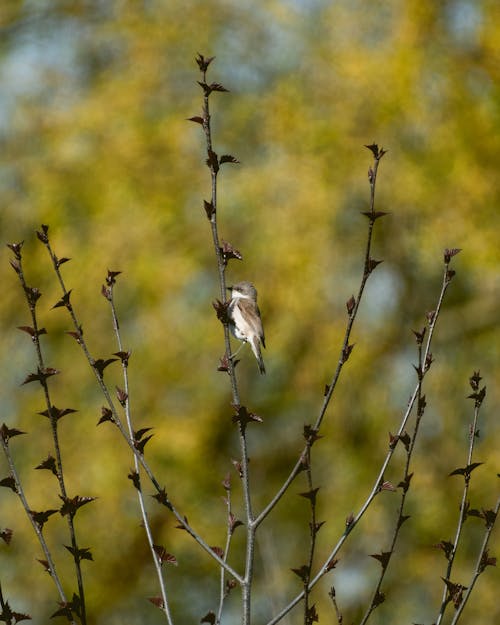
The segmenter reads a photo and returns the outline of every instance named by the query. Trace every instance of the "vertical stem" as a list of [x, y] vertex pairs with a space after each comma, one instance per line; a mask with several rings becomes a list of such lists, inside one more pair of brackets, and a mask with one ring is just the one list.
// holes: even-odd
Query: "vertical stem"
[[[47, 379], [41, 375], [40, 382], [42, 387], [52, 434], [56, 464], [56, 476], [58, 481], [60, 493], [63, 501], [67, 500], [67, 492], [64, 477], [63, 465], [58, 432], [58, 417], [53, 410]], [[27, 284], [24, 274], [21, 255], [19, 250], [17, 273], [29, 307], [33, 329], [32, 339], [35, 346], [38, 367], [41, 371], [45, 369], [45, 365], [40, 340], [40, 333], [36, 311], [36, 298], [33, 298], [33, 290]], [[73, 553], [80, 604], [80, 618], [82, 625], [86, 625], [86, 607], [81, 560], [78, 554], [78, 548], [73, 518], [73, 513], [68, 513], [67, 518], [68, 529]]]
[[[154, 548], [154, 541], [148, 516], [144, 500], [140, 475], [140, 465], [137, 457], [134, 453], [134, 468], [137, 479], [136, 489], [144, 527], [149, 547], [159, 583], [162, 600], [162, 609], [165, 614], [168, 624], [173, 625], [172, 617], [169, 604], [166, 587], [161, 564]], [[132, 425], [132, 421], [130, 407], [130, 389], [128, 371], [128, 358], [121, 358], [122, 370], [124, 382], [124, 390], [126, 394], [125, 409], [125, 415], [129, 439], [134, 440], [134, 431]], [[117, 314], [114, 302], [114, 279], [110, 280], [108, 275], [108, 280], [109, 288], [107, 292], [112, 314], [113, 327], [117, 342], [119, 352], [124, 352], [123, 347]]]
[[[62, 603], [67, 605], [68, 601], [56, 570], [55, 565], [41, 528], [34, 518], [24, 492], [11, 455], [9, 450], [7, 441], [0, 435], [0, 443], [2, 446], [9, 465], [10, 471], [15, 483], [16, 492], [31, 523], [46, 559], [48, 571], [55, 584]], [[71, 624], [76, 625], [74, 619], [71, 619]]]
[[[474, 573], [471, 581], [465, 592], [463, 599], [459, 606], [457, 608], [450, 625], [456, 625], [471, 594], [479, 576], [484, 570], [482, 563], [488, 544], [490, 536], [494, 526], [494, 523], [486, 527], [487, 528], [480, 551], [478, 555], [477, 561]], [[495, 507], [493, 511], [495, 518], [497, 517], [500, 509], [500, 498], [498, 498]]]
[[[211, 120], [209, 104], [209, 93], [204, 89], [203, 104], [203, 128], [205, 136], [206, 146], [211, 178], [211, 197], [212, 213], [210, 217], [210, 221], [213, 244], [217, 262], [219, 281], [219, 286], [221, 301], [224, 305], [227, 301], [225, 272], [226, 265], [222, 254], [218, 231], [217, 214], [218, 193], [217, 190], [218, 166], [215, 167], [209, 156], [213, 153], [211, 131]], [[232, 398], [233, 404], [237, 405], [240, 403], [238, 387], [233, 363], [230, 357], [228, 360], [228, 372], [230, 379], [232, 391]], [[231, 352], [229, 330], [227, 324], [223, 324], [226, 354], [230, 356]], [[202, 72], [204, 85], [207, 81], [206, 68]]]
[[[226, 541], [224, 549], [224, 561], [227, 561], [229, 551], [233, 532], [234, 530], [234, 518], [232, 514], [231, 489], [229, 476], [224, 482], [224, 486], [226, 491], [227, 525], [227, 532]], [[220, 580], [219, 605], [215, 623], [218, 625], [221, 623], [224, 601], [228, 593], [226, 590], [226, 579], [224, 567], [221, 567], [220, 572]]]
[[[464, 477], [464, 487], [460, 506], [459, 517], [452, 549], [449, 555], [445, 579], [450, 580], [452, 570], [459, 542], [466, 516], [467, 499], [470, 485], [470, 473], [466, 473]], [[466, 466], [470, 465], [472, 461], [478, 419], [481, 402], [476, 402], [474, 410], [473, 421], [470, 428], [469, 444], [467, 456]], [[448, 597], [448, 587], [444, 584], [441, 604], [438, 616], [436, 621], [436, 625], [440, 625], [443, 619], [447, 606], [449, 602]]]
[[424, 411], [425, 402], [423, 401], [422, 386], [424, 367], [422, 352], [423, 331], [421, 335], [417, 340], [418, 348], [418, 362], [417, 373], [418, 377], [417, 394], [416, 402], [417, 406], [417, 413], [412, 437], [410, 442], [406, 446], [406, 460], [404, 470], [404, 476], [400, 485], [403, 489], [397, 514], [397, 518], [390, 547], [387, 552], [387, 561], [382, 562], [382, 569], [369, 606], [359, 625], [366, 625], [371, 615], [379, 604], [379, 599], [381, 595], [381, 587], [389, 566], [390, 561], [394, 552], [399, 535], [404, 519], [403, 514], [411, 478], [410, 469], [410, 464], [415, 446], [420, 424]]
[[[210, 90], [207, 83], [207, 69], [210, 61], [205, 61], [202, 56], [197, 58], [202, 73], [203, 101], [203, 108], [202, 125], [206, 139], [207, 160], [211, 176], [211, 208], [210, 221], [213, 243], [217, 261], [221, 302], [224, 306], [227, 302], [225, 273], [226, 265], [221, 249], [218, 231], [217, 214], [217, 187], [219, 164], [217, 156], [213, 150], [211, 131], [211, 120], [209, 102]], [[255, 534], [256, 528], [251, 504], [248, 449], [246, 434], [246, 425], [239, 422], [239, 438], [241, 454], [241, 475], [244, 497], [247, 532], [246, 557], [244, 580], [242, 584], [242, 625], [250, 625], [251, 605], [251, 588], [253, 576], [255, 540]], [[232, 402], [234, 406], [240, 406], [240, 399], [234, 365], [231, 356], [231, 350], [228, 323], [223, 323], [228, 375], [229, 375], [232, 393]]]
[[307, 469], [306, 470], [308, 489], [309, 492], [312, 496], [310, 500], [311, 513], [310, 522], [310, 536], [311, 538], [307, 566], [307, 572], [304, 581], [305, 596], [304, 603], [304, 624], [307, 625], [310, 621], [308, 620], [309, 608], [309, 597], [310, 593], [308, 588], [311, 576], [315, 550], [317, 529], [316, 520], [316, 505], [315, 496], [312, 495], [313, 487], [311, 463], [311, 446], [308, 444], [306, 455], [305, 457]]

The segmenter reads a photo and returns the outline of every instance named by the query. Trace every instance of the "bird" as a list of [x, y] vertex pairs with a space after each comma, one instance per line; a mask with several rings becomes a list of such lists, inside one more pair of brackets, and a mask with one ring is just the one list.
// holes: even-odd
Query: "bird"
[[[261, 344], [265, 349], [265, 337], [259, 308], [257, 304], [257, 291], [252, 283], [245, 280], [226, 288], [231, 291], [231, 297], [228, 307], [228, 312], [229, 328], [233, 335], [244, 344], [248, 342], [257, 361], [260, 373], [265, 375], [266, 371], [261, 353]], [[237, 354], [243, 345], [230, 357], [233, 358]]]

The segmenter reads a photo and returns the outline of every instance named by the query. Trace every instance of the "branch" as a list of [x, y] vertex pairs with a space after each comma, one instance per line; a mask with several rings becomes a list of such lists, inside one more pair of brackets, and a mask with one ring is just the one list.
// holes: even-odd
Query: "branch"
[[[479, 384], [481, 377], [477, 371], [470, 379], [470, 384], [473, 391], [469, 398], [474, 399], [474, 408], [473, 419], [469, 431], [469, 445], [467, 453], [465, 469], [454, 470], [450, 475], [462, 474], [464, 478], [464, 485], [460, 507], [459, 516], [453, 544], [442, 542], [440, 544], [448, 560], [447, 570], [444, 579], [444, 585], [441, 605], [435, 625], [440, 625], [448, 605], [453, 598], [450, 591], [451, 575], [462, 531], [469, 512], [468, 495], [472, 470], [477, 466], [472, 463], [473, 454], [475, 443], [479, 433], [477, 426], [480, 408], [486, 393], [486, 386], [479, 390]], [[469, 596], [475, 582], [480, 573], [479, 564], [485, 552], [490, 532], [493, 527], [494, 519], [489, 528], [488, 519], [486, 524], [488, 529], [479, 557], [478, 563], [473, 581], [467, 590], [466, 598], [459, 603], [461, 613]], [[455, 614], [457, 621], [459, 615]]]
[[400, 440], [406, 449], [406, 459], [403, 478], [397, 486], [402, 488], [402, 492], [392, 539], [389, 549], [379, 554], [371, 555], [381, 563], [381, 571], [369, 606], [359, 625], [366, 625], [373, 611], [385, 600], [385, 596], [381, 589], [382, 585], [395, 549], [402, 525], [409, 517], [404, 514], [405, 504], [411, 481], [410, 465], [415, 447], [420, 424], [425, 411], [426, 403], [425, 397], [422, 393], [422, 383], [425, 366], [422, 346], [427, 327], [424, 327], [420, 332], [414, 331], [417, 343], [418, 357], [418, 365], [415, 367], [418, 379], [416, 404], [417, 411], [412, 438], [405, 432], [399, 437], [390, 436], [390, 446], [395, 447]]
[[[342, 370], [349, 357], [354, 346], [349, 343], [352, 330], [360, 305], [366, 284], [374, 269], [381, 261], [377, 261], [371, 257], [371, 250], [374, 225], [377, 219], [386, 215], [386, 213], [375, 211], [375, 195], [378, 167], [381, 160], [387, 150], [379, 149], [377, 145], [367, 146], [371, 150], [374, 156], [374, 164], [369, 168], [368, 177], [370, 188], [370, 210], [364, 214], [369, 220], [363, 272], [360, 285], [358, 291], [357, 298], [351, 297], [347, 303], [348, 319], [346, 328], [337, 366], [331, 381], [326, 390], [322, 406], [313, 428], [318, 433], [337, 385]], [[295, 465], [281, 487], [269, 503], [254, 520], [257, 527], [268, 515], [282, 498], [295, 478], [302, 469], [303, 459], [308, 451], [305, 447]]]
[[[4, 424], [1, 429], [0, 441], [10, 469], [10, 476], [13, 481], [12, 488], [19, 498], [37, 537], [45, 557], [45, 561], [40, 561], [55, 583], [61, 601], [64, 605], [68, 605], [68, 601], [56, 570], [55, 564], [43, 533], [43, 523], [37, 521], [36, 513], [31, 509], [29, 505], [21, 484], [9, 447], [9, 439], [14, 435]], [[77, 625], [71, 615], [70, 621], [72, 625]], [[53, 511], [46, 511], [47, 514]]]
[[[226, 493], [225, 501], [227, 512], [227, 531], [223, 557], [226, 562], [228, 557], [233, 533], [236, 528], [243, 523], [237, 520], [232, 511], [231, 498], [231, 488], [230, 475], [228, 474], [224, 480], [223, 483]], [[234, 580], [226, 580], [225, 575], [225, 571], [221, 566], [220, 575], [220, 585], [219, 604], [215, 624], [220, 625], [222, 617], [224, 602], [230, 592], [234, 587], [235, 583]]]
[[[215, 92], [228, 92], [220, 83], [207, 83], [207, 70], [214, 57], [205, 57], [199, 53], [196, 59], [201, 75], [200, 85], [203, 91], [203, 98], [202, 117], [194, 117], [190, 120], [201, 124], [204, 132], [206, 145], [206, 163], [210, 170], [211, 182], [211, 201], [204, 203], [206, 213], [211, 225], [212, 239], [217, 262], [221, 300], [215, 305], [223, 325], [224, 331], [225, 353], [222, 370], [226, 369], [230, 379], [233, 405], [237, 411], [242, 408], [240, 400], [234, 362], [231, 353], [230, 337], [227, 319], [227, 306], [225, 273], [228, 260], [220, 243], [217, 218], [218, 203], [217, 193], [218, 174], [223, 163], [238, 163], [237, 159], [229, 155], [219, 157], [213, 149], [209, 100], [211, 94]], [[240, 419], [238, 423], [241, 455], [240, 474], [242, 482], [246, 516], [247, 535], [246, 550], [245, 577], [242, 584], [243, 620], [243, 625], [250, 625], [250, 600], [254, 563], [255, 533], [254, 518], [250, 493], [249, 465], [248, 450], [246, 435], [246, 422]]]
[[[116, 277], [120, 272], [107, 271], [106, 286], [102, 286], [102, 293], [110, 305], [114, 332], [117, 342], [118, 352], [114, 354], [120, 358], [124, 383], [124, 407], [129, 440], [135, 440], [136, 436], [133, 429], [130, 405], [130, 393], [128, 368], [130, 352], [124, 351], [114, 299], [114, 287], [116, 283]], [[137, 455], [134, 453], [134, 475], [132, 480], [137, 492], [143, 525], [159, 583], [162, 600], [158, 607], [164, 612], [169, 625], [173, 625], [172, 617], [162, 567], [162, 559], [158, 556], [157, 547], [154, 542], [151, 526], [146, 509], [140, 476], [140, 464]]]
[[73, 323], [74, 331], [70, 333], [80, 346], [96, 378], [99, 387], [107, 403], [107, 407], [103, 408], [103, 420], [110, 420], [115, 424], [126, 443], [139, 462], [156, 491], [155, 499], [170, 510], [179, 523], [201, 547], [204, 551], [241, 584], [244, 580], [236, 571], [220, 558], [190, 525], [187, 520], [177, 509], [169, 498], [164, 488], [160, 486], [158, 481], [140, 449], [129, 435], [121, 420], [108, 388], [103, 378], [103, 372], [100, 361], [92, 358], [84, 337], [82, 328], [74, 309], [70, 303], [67, 290], [58, 265], [57, 258], [51, 247], [48, 235], [48, 226], [42, 226], [43, 242], [49, 254], [63, 293], [63, 299], [67, 300], [66, 307]]
[[[23, 326], [19, 328], [30, 335], [35, 348], [38, 372], [50, 371], [45, 366], [40, 340], [40, 336], [46, 333], [45, 329], [39, 327], [36, 309], [37, 302], [41, 294], [38, 289], [28, 286], [25, 278], [22, 261], [22, 244], [11, 244], [7, 246], [14, 252], [15, 261], [11, 263], [16, 272], [24, 292], [30, 313], [32, 326]], [[54, 472], [58, 481], [60, 496], [64, 504], [69, 500], [65, 483], [61, 450], [59, 439], [58, 428], [59, 418], [64, 415], [75, 411], [71, 409], [59, 410], [52, 404], [47, 375], [37, 375], [36, 378], [42, 386], [45, 402], [46, 410], [39, 414], [49, 417], [54, 448], [55, 458]], [[82, 625], [86, 625], [86, 606], [80, 552], [77, 544], [73, 513], [65, 514], [67, 522], [71, 545], [70, 553], [72, 554], [75, 567], [78, 590], [78, 610]], [[67, 259], [58, 259], [59, 265]], [[44, 468], [43, 464], [36, 468]], [[27, 382], [32, 378], [28, 375]]]
[[[418, 397], [423, 378], [427, 374], [432, 362], [432, 356], [430, 349], [434, 332], [440, 313], [445, 294], [454, 274], [449, 268], [450, 257], [445, 250], [445, 264], [442, 285], [435, 311], [428, 314], [429, 330], [427, 334], [427, 340], [422, 356], [423, 368], [419, 375], [419, 381], [410, 398], [407, 408], [402, 417], [396, 436], [398, 441], [402, 436], [414, 405]], [[324, 575], [331, 570], [336, 561], [336, 557], [348, 536], [357, 525], [373, 501], [377, 494], [384, 490], [385, 484], [384, 476], [396, 446], [390, 446], [374, 484], [373, 488], [356, 516], [349, 519], [344, 533], [333, 548], [316, 575], [309, 584], [309, 590], [313, 588]], [[275, 625], [294, 607], [304, 598], [305, 594], [303, 590], [277, 615], [269, 621], [266, 625]]]
[[473, 574], [472, 579], [464, 594], [462, 601], [458, 606], [450, 625], [456, 625], [469, 599], [476, 582], [480, 574], [483, 573], [486, 566], [496, 564], [496, 558], [489, 558], [487, 548], [491, 533], [500, 509], [500, 497], [499, 497], [493, 510], [490, 510], [490, 520], [486, 522], [486, 530], [478, 557], [474, 573]]

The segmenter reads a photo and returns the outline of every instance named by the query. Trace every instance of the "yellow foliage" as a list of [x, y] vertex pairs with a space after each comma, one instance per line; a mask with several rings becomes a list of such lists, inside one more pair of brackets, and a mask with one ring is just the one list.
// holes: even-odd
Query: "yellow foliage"
[[[139, 3], [9, 3], [1, 10], [5, 38], [0, 55], [6, 102], [1, 105], [0, 222], [4, 243], [24, 240], [26, 280], [43, 291], [38, 307], [49, 364], [63, 371], [53, 382], [54, 403], [79, 409], [62, 421], [66, 475], [75, 492], [100, 498], [82, 513], [82, 544], [90, 543], [96, 562], [85, 567], [93, 623], [155, 619], [142, 599], [156, 593], [146, 544], [132, 534], [139, 522], [134, 490], [126, 476], [133, 460], [109, 423], [95, 428], [103, 401], [74, 340], [63, 333], [71, 326], [64, 309], [51, 309], [61, 295], [48, 258], [33, 232], [48, 223], [55, 253], [72, 259], [62, 270], [94, 357], [107, 358], [117, 350], [109, 308], [100, 291], [108, 269], [121, 271], [115, 296], [126, 350], [131, 349], [130, 369], [134, 427], [155, 427], [146, 453], [180, 509], [218, 545], [224, 542], [223, 476], [239, 481], [230, 460], [240, 454], [226, 376], [215, 370], [224, 351], [223, 332], [211, 305], [219, 296], [216, 261], [202, 200], [211, 198], [201, 127], [186, 120], [202, 111], [195, 54], [217, 55], [209, 75], [231, 91], [210, 96], [215, 151], [240, 158], [241, 165], [225, 164], [219, 178], [219, 235], [242, 252], [243, 260], [229, 262], [228, 283], [248, 278], [256, 283], [266, 332], [266, 378], [261, 380], [249, 350], [244, 347], [238, 369], [244, 402], [265, 419], [249, 435], [256, 506], [264, 506], [298, 457], [303, 426], [314, 422], [336, 365], [347, 318], [345, 304], [361, 280], [369, 194], [366, 173], [372, 157], [362, 145], [376, 142], [389, 150], [380, 165], [376, 208], [391, 213], [376, 224], [373, 257], [385, 260], [372, 276], [353, 336], [355, 346], [329, 410], [323, 439], [315, 449], [323, 519], [328, 521], [319, 545], [318, 562], [342, 532], [346, 516], [363, 503], [415, 381], [411, 364], [417, 359], [411, 330], [421, 328], [439, 293], [444, 247], [464, 248], [453, 264], [457, 271], [437, 330], [435, 359], [425, 390], [429, 403], [416, 463], [411, 536], [418, 554], [402, 549], [401, 578], [390, 581], [410, 599], [379, 607], [381, 622], [431, 620], [436, 612], [415, 613], [420, 603], [410, 576], [426, 581], [435, 607], [445, 559], [427, 548], [451, 535], [461, 491], [448, 492], [447, 474], [464, 460], [472, 405], [467, 399], [469, 375], [480, 368], [488, 389], [477, 455], [489, 460], [476, 479], [482, 506], [491, 505], [498, 424], [492, 418], [499, 402], [498, 315], [499, 217], [498, 134], [500, 14], [496, 2], [323, 2], [156, 1]], [[5, 422], [31, 433], [13, 446], [32, 497], [55, 497], [50, 477], [30, 470], [51, 449], [38, 414], [44, 398], [33, 384], [18, 388], [28, 371], [37, 369], [28, 336], [15, 336], [15, 327], [28, 324], [29, 314], [4, 250], [0, 267], [3, 376], [0, 385]], [[186, 620], [200, 619], [217, 592], [216, 568], [201, 555], [158, 505], [150, 509], [155, 528], [182, 565], [171, 577], [175, 610]], [[284, 572], [306, 558], [307, 513], [295, 493], [306, 488], [300, 475], [295, 489], [272, 516], [263, 543], [277, 549], [280, 567], [260, 553], [259, 560], [286, 601], [300, 586]], [[358, 559], [386, 548], [397, 498], [384, 492], [385, 500], [346, 548], [346, 578], [340, 566], [333, 580], [353, 579], [360, 594], [346, 592], [346, 621], [357, 619], [374, 582]], [[494, 573], [488, 570], [477, 589], [471, 623], [499, 619]], [[180, 581], [183, 560], [197, 564], [196, 592]], [[24, 571], [10, 559], [13, 598], [25, 584]], [[334, 618], [325, 587], [317, 598], [321, 618]], [[123, 384], [116, 362], [107, 371], [111, 388]], [[262, 623], [272, 608], [265, 603], [255, 608]], [[5, 496], [8, 525], [14, 495]], [[243, 537], [236, 537], [235, 553], [241, 555]], [[289, 623], [302, 622], [297, 610]], [[237, 613], [239, 596], [229, 604]]]

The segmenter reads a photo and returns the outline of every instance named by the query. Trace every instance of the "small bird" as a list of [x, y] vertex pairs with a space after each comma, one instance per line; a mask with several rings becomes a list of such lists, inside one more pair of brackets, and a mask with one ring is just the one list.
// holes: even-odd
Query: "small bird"
[[[253, 284], [247, 281], [243, 281], [231, 286], [227, 287], [231, 292], [231, 298], [228, 308], [229, 327], [233, 335], [244, 343], [248, 342], [257, 360], [260, 373], [265, 374], [265, 368], [261, 353], [260, 345], [265, 346], [265, 337], [260, 312], [257, 303], [257, 292]], [[232, 359], [238, 353], [239, 348], [236, 353], [232, 355]]]

